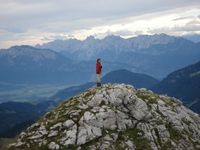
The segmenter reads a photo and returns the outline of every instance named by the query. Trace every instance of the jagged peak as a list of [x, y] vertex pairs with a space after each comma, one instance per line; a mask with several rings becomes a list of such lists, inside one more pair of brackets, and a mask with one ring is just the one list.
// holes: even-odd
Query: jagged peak
[[95, 40], [95, 37], [91, 35], [89, 36], [84, 40]]
[[126, 40], [120, 36], [112, 34], [110, 35], [108, 35], [103, 38], [103, 40]]
[[182, 103], [177, 99], [166, 96], [154, 94], [153, 92], [145, 89], [137, 89], [130, 85], [120, 84], [106, 84], [99, 88], [93, 87], [86, 91], [65, 101], [56, 108], [50, 112], [46, 113], [44, 117], [20, 134], [16, 143], [12, 144], [10, 149], [20, 149], [20, 150], [29, 148], [36, 149], [48, 148], [49, 149], [62, 149], [66, 148], [73, 149], [120, 149], [160, 149], [164, 148], [173, 149], [194, 149], [200, 147], [200, 117], [182, 105]]

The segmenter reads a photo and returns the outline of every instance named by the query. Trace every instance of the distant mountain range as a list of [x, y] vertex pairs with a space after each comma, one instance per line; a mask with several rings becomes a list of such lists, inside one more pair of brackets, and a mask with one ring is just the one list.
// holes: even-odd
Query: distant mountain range
[[200, 58], [200, 44], [185, 39], [180, 37], [169, 36], [165, 34], [156, 34], [154, 35], [141, 35], [136, 37], [125, 39], [115, 35], [108, 36], [103, 39], [96, 39], [91, 36], [86, 39], [82, 41], [74, 39], [64, 40], [56, 40], [42, 45], [38, 45], [35, 47], [42, 48], [46, 48], [54, 50], [59, 52], [75, 60], [80, 60], [89, 61], [94, 60], [98, 57], [101, 57], [103, 61], [110, 61], [116, 64], [120, 63], [126, 66], [133, 66], [130, 71], [143, 73], [148, 74], [157, 78], [162, 78], [171, 72], [191, 64], [197, 62]]
[[196, 62], [200, 59], [200, 43], [194, 43], [188, 40], [178, 37], [169, 36], [165, 34], [157, 34], [155, 35], [143, 35], [127, 39], [124, 39], [118, 36], [108, 36], [101, 40], [90, 37], [83, 41], [73, 39], [62, 41], [58, 40], [38, 46], [40, 48], [36, 48], [29, 46], [15, 46], [8, 49], [4, 49], [0, 50], [0, 82], [19, 84], [74, 84], [80, 84], [95, 80], [95, 65], [97, 57], [101, 57], [103, 64], [103, 73], [105, 74], [112, 71], [120, 69], [126, 69], [133, 72], [142, 73], [152, 76], [158, 79], [162, 79], [168, 74], [176, 70]]
[[[117, 53], [121, 51], [136, 51], [145, 49], [149, 48], [153, 45], [165, 45], [167, 44], [176, 42], [178, 40], [188, 41], [182, 38], [178, 37], [169, 36], [165, 34], [156, 34], [154, 35], [140, 35], [136, 37], [125, 39], [119, 36], [111, 35], [104, 37], [106, 38], [100, 39], [96, 39], [95, 37], [91, 36], [88, 37], [84, 40], [83, 41], [75, 39], [63, 40], [57, 40], [47, 43], [45, 43], [41, 45], [36, 45], [36, 47], [41, 48], [45, 48], [52, 49], [58, 52], [66, 52], [71, 53], [78, 52], [82, 51], [83, 53], [92, 54], [87, 56], [88, 59], [89, 58], [97, 53], [104, 51], [111, 50], [115, 51]], [[87, 58], [82, 58], [85, 60]], [[81, 54], [79, 55], [83, 55], [85, 54]]]
[[[197, 109], [196, 105], [200, 106], [199, 104], [200, 102], [200, 62], [194, 64], [181, 69], [171, 73], [164, 79], [154, 87], [153, 86], [153, 91], [157, 92], [158, 93], [167, 94], [171, 96], [173, 96], [180, 99], [186, 104], [191, 104], [189, 105], [191, 108], [195, 108], [196, 111]], [[200, 107], [198, 107], [198, 112], [200, 112]]]

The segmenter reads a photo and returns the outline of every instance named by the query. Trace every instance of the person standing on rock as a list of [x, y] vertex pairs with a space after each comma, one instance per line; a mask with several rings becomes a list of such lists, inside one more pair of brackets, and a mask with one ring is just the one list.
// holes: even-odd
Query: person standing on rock
[[101, 60], [99, 57], [96, 62], [96, 73], [97, 83], [97, 87], [100, 87], [101, 85], [101, 75], [102, 69]]

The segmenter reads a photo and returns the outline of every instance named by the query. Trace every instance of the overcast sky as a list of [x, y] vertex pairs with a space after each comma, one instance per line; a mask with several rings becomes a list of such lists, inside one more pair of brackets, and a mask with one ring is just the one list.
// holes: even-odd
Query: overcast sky
[[112, 34], [121, 36], [125, 38], [142, 34], [147, 34], [164, 33], [179, 36], [187, 34], [200, 34], [200, 0], [0, 0], [0, 48], [6, 48], [15, 45], [29, 44], [30, 45], [47, 42], [56, 39], [66, 39], [71, 38], [84, 39], [88, 36], [92, 35], [98, 38], [103, 38], [104, 36]]

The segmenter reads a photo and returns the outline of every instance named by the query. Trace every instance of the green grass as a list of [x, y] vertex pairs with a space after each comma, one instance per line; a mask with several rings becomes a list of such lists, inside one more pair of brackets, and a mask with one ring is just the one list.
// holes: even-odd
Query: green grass
[[188, 120], [185, 118], [180, 119], [187, 125], [189, 126], [191, 123], [192, 122]]
[[172, 145], [170, 141], [168, 141], [162, 145], [161, 148], [163, 150], [171, 150], [172, 149]]
[[136, 128], [131, 128], [133, 129], [129, 129], [125, 131], [125, 135], [129, 137], [130, 140], [132, 140], [136, 147], [136, 150], [151, 150], [150, 142], [146, 139], [143, 137], [144, 133], [144, 132]]
[[87, 147], [94, 145], [99, 142], [99, 139], [103, 136], [99, 136], [101, 137], [95, 138], [95, 139], [88, 142], [81, 146], [81, 150], [88, 150], [89, 148]]
[[91, 90], [88, 90], [84, 93], [83, 98], [86, 99], [91, 96], [95, 94], [96, 92], [97, 91], [93, 89], [89, 89]]
[[158, 95], [148, 92], [137, 91], [136, 96], [137, 94], [137, 97], [141, 98], [141, 99], [146, 101], [148, 105], [149, 104], [153, 104], [157, 103], [157, 101], [159, 97]]
[[115, 149], [118, 150], [122, 150], [125, 148], [123, 147], [122, 146], [122, 142], [124, 141], [124, 137], [122, 132], [121, 130], [118, 134], [118, 137], [116, 142], [115, 143]]
[[159, 132], [157, 128], [154, 128], [155, 133], [157, 137], [157, 141], [159, 145], [163, 145], [162, 144], [160, 137]]
[[177, 141], [178, 141], [183, 138], [180, 132], [181, 131], [178, 131], [172, 127], [171, 123], [168, 123], [166, 126], [166, 127], [168, 130], [170, 134], [170, 139]]

